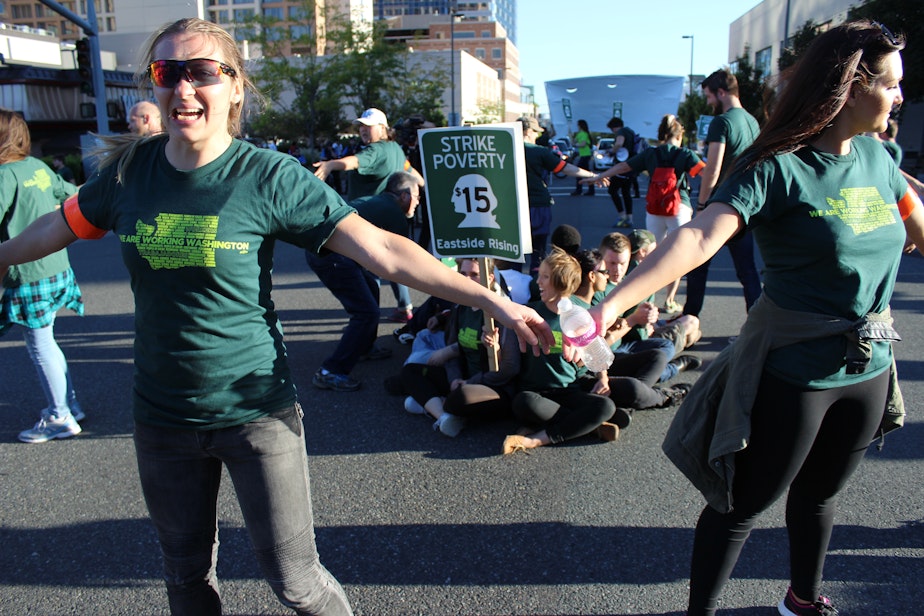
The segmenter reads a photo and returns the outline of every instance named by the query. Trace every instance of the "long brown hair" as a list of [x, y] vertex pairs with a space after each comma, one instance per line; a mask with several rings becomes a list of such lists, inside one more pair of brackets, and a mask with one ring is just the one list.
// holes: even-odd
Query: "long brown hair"
[[783, 87], [766, 124], [754, 142], [740, 157], [749, 168], [777, 154], [795, 151], [824, 132], [832, 123], [845, 104], [853, 87], [868, 91], [883, 74], [885, 58], [891, 53], [902, 50], [905, 44], [904, 35], [896, 36], [879, 23], [866, 20], [858, 20], [835, 27], [817, 36], [796, 64], [780, 77]]
[[18, 161], [28, 157], [31, 151], [31, 136], [27, 125], [23, 118], [15, 112], [7, 109], [0, 108], [0, 164]]

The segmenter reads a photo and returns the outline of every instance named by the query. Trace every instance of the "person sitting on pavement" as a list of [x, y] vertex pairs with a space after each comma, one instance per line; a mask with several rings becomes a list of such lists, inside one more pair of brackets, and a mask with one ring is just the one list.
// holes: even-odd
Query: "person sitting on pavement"
[[[592, 433], [613, 417], [616, 407], [609, 397], [607, 373], [600, 373], [594, 389], [587, 391], [581, 387], [578, 378], [585, 370], [565, 359], [562, 353], [562, 332], [557, 303], [563, 298], [571, 296], [581, 282], [581, 269], [576, 259], [557, 247], [540, 264], [537, 282], [540, 289], [540, 301], [528, 304], [546, 319], [556, 339], [556, 345], [551, 348], [549, 354], [537, 358], [522, 354], [522, 368], [518, 385], [519, 391], [513, 400], [512, 412], [524, 427], [519, 433], [506, 436], [502, 446], [503, 455], [552, 444], [557, 444]], [[618, 436], [618, 427], [609, 424], [597, 434], [606, 441], [614, 441]]]
[[[607, 371], [609, 396], [617, 407], [610, 421], [621, 429], [628, 427], [633, 410], [670, 407], [680, 402], [690, 388], [686, 382], [663, 388], [655, 387], [669, 361], [676, 362], [683, 357], [671, 359], [662, 348], [650, 348], [631, 352], [614, 353], [614, 359]], [[581, 283], [571, 298], [573, 303], [586, 309], [592, 307], [594, 294], [605, 287], [608, 274], [598, 250], [582, 250], [575, 256], [581, 268]], [[619, 336], [629, 331], [628, 326], [622, 325], [607, 332], [606, 341], [612, 345], [617, 345]], [[594, 391], [595, 379], [583, 373], [580, 377], [581, 385], [588, 391]]]
[[[401, 381], [405, 391], [409, 393], [405, 401], [405, 410], [412, 414], [429, 415], [435, 419], [433, 429], [453, 438], [460, 433], [469, 419], [495, 419], [509, 416], [509, 410], [514, 391], [513, 381], [518, 373], [520, 365], [520, 352], [516, 341], [509, 330], [503, 329], [500, 334], [500, 353], [497, 372], [488, 370], [487, 351], [482, 341], [484, 315], [482, 311], [456, 305], [453, 309], [446, 327], [446, 346], [431, 353], [425, 363], [407, 363], [402, 367]], [[481, 269], [478, 259], [462, 257], [458, 262], [461, 275], [481, 283]], [[488, 272], [488, 287], [502, 295], [501, 289], [495, 284], [492, 260], [487, 258]]]
[[[361, 387], [361, 382], [349, 376], [358, 361], [382, 359], [392, 356], [391, 350], [375, 344], [380, 316], [379, 299], [379, 281], [376, 276], [348, 257], [333, 252], [322, 256], [310, 250], [305, 250], [307, 262], [319, 279], [341, 303], [350, 317], [340, 341], [332, 354], [326, 358], [312, 378], [312, 384], [317, 388], [343, 392], [355, 391]], [[393, 232], [406, 224], [406, 218], [413, 215], [419, 196], [420, 183], [414, 175], [401, 171], [389, 177], [385, 191], [379, 195], [354, 200], [351, 204], [363, 218], [380, 228]]]

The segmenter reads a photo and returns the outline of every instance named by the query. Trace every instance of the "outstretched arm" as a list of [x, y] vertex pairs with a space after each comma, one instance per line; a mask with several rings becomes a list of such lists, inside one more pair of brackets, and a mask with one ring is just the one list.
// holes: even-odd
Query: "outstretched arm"
[[313, 165], [315, 168], [314, 175], [324, 181], [332, 171], [346, 171], [358, 169], [359, 164], [359, 160], [354, 154], [343, 158], [318, 162]]
[[532, 347], [534, 354], [547, 351], [554, 341], [549, 325], [532, 309], [513, 302], [494, 293], [443, 265], [415, 243], [407, 238], [384, 231], [356, 215], [350, 215], [341, 221], [324, 247], [348, 257], [385, 279], [412, 287], [453, 302], [479, 308], [516, 333], [520, 341], [521, 350]]
[[673, 232], [649, 255], [601, 302], [589, 310], [601, 326], [600, 331], [607, 331], [622, 313], [701, 264], [714, 255], [724, 244], [745, 226], [739, 214], [727, 204], [716, 202], [691, 221]]
[[66, 224], [60, 210], [56, 210], [38, 218], [17, 236], [0, 244], [0, 280], [5, 276], [7, 269], [11, 266], [36, 260], [58, 251], [64, 248], [78, 239]]

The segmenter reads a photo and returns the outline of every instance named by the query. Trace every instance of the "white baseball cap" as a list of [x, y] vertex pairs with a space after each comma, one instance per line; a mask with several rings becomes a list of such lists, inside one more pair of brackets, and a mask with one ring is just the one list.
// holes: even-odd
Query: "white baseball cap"
[[380, 124], [388, 127], [388, 124], [386, 116], [381, 110], [374, 108], [370, 108], [361, 113], [363, 114], [352, 123], [356, 124], [360, 123], [369, 126], [379, 125]]

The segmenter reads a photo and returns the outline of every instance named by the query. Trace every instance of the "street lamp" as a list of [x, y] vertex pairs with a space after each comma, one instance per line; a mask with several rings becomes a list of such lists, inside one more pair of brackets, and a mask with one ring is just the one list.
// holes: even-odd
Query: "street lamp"
[[462, 13], [458, 12], [455, 6], [453, 6], [450, 13], [450, 31], [451, 53], [451, 109], [449, 121], [449, 126], [457, 126], [456, 114], [455, 79], [455, 64], [454, 41], [454, 26], [456, 18], [462, 16]]
[[685, 39], [690, 39], [691, 44], [690, 59], [689, 89], [689, 96], [692, 97], [693, 89], [693, 63], [694, 41], [694, 35], [683, 35], [682, 38]]

